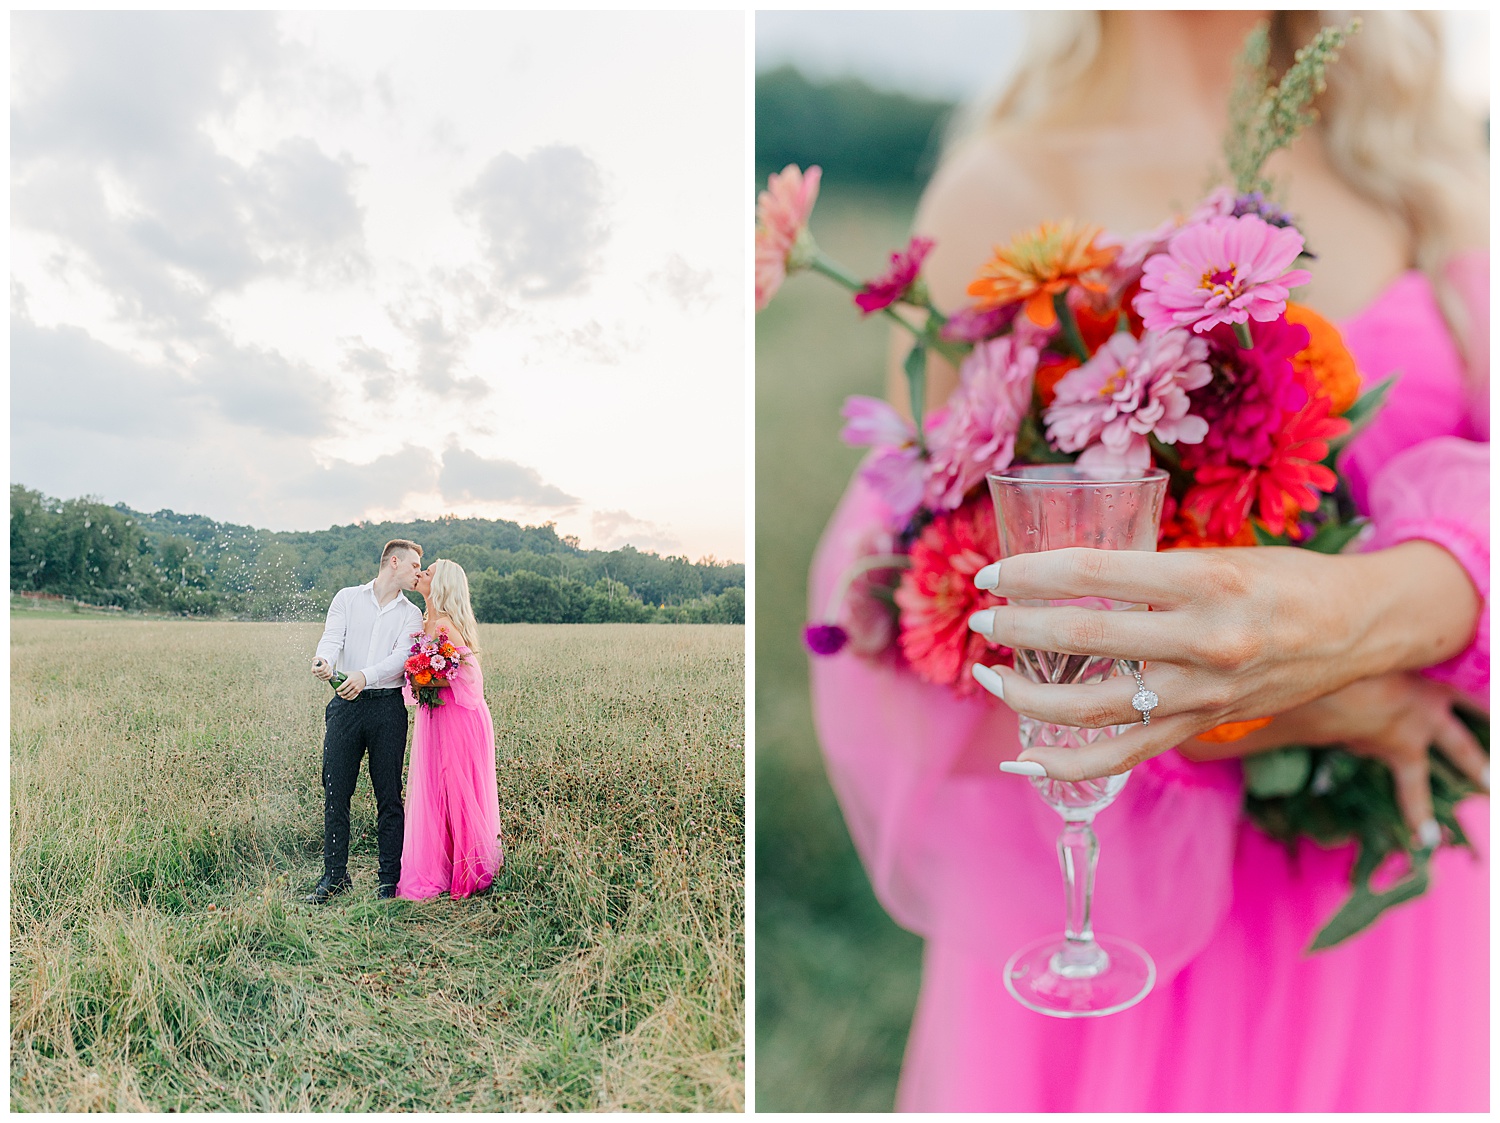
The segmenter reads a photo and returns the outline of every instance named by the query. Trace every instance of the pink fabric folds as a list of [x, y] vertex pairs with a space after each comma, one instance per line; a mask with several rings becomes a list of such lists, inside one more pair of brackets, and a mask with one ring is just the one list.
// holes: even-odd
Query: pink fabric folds
[[[1155, 991], [1134, 1009], [1103, 1019], [1059, 1021], [1027, 1011], [1006, 994], [1000, 974], [1006, 958], [1024, 942], [1062, 929], [1063, 894], [1054, 843], [1061, 823], [1023, 779], [998, 773], [996, 765], [1019, 751], [1014, 715], [989, 699], [968, 699], [847, 651], [811, 662], [814, 715], [834, 789], [878, 897], [897, 922], [926, 937], [923, 983], [897, 1100], [903, 1110], [1098, 1111], [1482, 1111], [1488, 1107], [1488, 802], [1470, 799], [1460, 813], [1479, 854], [1440, 852], [1428, 895], [1385, 915], [1375, 927], [1330, 951], [1308, 957], [1303, 949], [1347, 894], [1352, 847], [1325, 850], [1306, 842], [1289, 853], [1242, 818], [1239, 763], [1192, 764], [1171, 751], [1137, 768], [1116, 803], [1095, 820], [1101, 846], [1094, 919], [1097, 930], [1135, 940], [1151, 953], [1160, 971]], [[1488, 600], [1487, 420], [1422, 274], [1406, 274], [1343, 330], [1369, 384], [1398, 368], [1404, 373], [1385, 411], [1346, 454], [1360, 506], [1376, 517], [1376, 548], [1416, 537], [1438, 542], [1453, 553]], [[885, 514], [878, 497], [856, 476], [825, 532], [810, 575], [811, 618], [821, 618], [838, 577]], [[1479, 694], [1488, 691], [1488, 610], [1470, 649], [1433, 672]]]
[[473, 664], [462, 668], [440, 692], [445, 704], [436, 708], [417, 707], [405, 801], [405, 828], [398, 896], [411, 899], [427, 899], [448, 891], [457, 900], [488, 888], [504, 859], [500, 829], [493, 721], [483, 696], [483, 669]]

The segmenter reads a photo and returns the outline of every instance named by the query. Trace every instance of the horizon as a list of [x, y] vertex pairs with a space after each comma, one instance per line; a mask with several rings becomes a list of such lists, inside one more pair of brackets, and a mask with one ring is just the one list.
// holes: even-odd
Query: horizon
[[[406, 519], [370, 519], [310, 528], [281, 529], [246, 523], [233, 523], [199, 512], [168, 507], [147, 510], [133, 506], [123, 500], [112, 502], [99, 495], [56, 496], [13, 479], [10, 485], [40, 494], [46, 499], [62, 502], [78, 501], [98, 503], [116, 510], [123, 509], [133, 514], [151, 516], [172, 515], [181, 517], [204, 518], [220, 526], [230, 526], [276, 534], [316, 534], [348, 527], [366, 528], [383, 524], [466, 521], [511, 523], [522, 530], [543, 530], [551, 527], [564, 544], [578, 543], [574, 536], [557, 533], [557, 523], [550, 521], [530, 525], [510, 519], [447, 513], [437, 516], [423, 516]], [[608, 553], [629, 549], [666, 560], [681, 558], [693, 565], [709, 565], [723, 568], [747, 563], [733, 558], [722, 558], [712, 554], [704, 554], [694, 558], [685, 553], [663, 551], [649, 547], [638, 546], [628, 541], [608, 548], [592, 547], [578, 544], [573, 547], [585, 553]]]

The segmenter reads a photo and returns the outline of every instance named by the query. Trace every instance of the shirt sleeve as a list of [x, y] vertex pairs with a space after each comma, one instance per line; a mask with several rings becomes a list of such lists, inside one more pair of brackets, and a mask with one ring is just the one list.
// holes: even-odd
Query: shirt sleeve
[[421, 613], [403, 594], [399, 593], [406, 605], [403, 615], [406, 622], [397, 632], [389, 652], [376, 663], [362, 670], [367, 685], [400, 675], [408, 653], [410, 634], [421, 628]]
[[347, 627], [346, 606], [344, 593], [342, 589], [333, 599], [329, 607], [323, 633], [316, 648], [315, 657], [323, 659], [331, 665], [335, 665], [344, 645]]

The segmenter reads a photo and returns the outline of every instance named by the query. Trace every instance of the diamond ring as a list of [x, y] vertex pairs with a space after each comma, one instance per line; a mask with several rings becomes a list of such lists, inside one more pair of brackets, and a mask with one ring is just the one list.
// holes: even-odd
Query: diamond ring
[[1127, 664], [1127, 668], [1135, 679], [1138, 689], [1131, 700], [1131, 707], [1141, 714], [1142, 725], [1149, 725], [1152, 711], [1159, 705], [1159, 698], [1157, 694], [1145, 686], [1140, 670], [1137, 666]]

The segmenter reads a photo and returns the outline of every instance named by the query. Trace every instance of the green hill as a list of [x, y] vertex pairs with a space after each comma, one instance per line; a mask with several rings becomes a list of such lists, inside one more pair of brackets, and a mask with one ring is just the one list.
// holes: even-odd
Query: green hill
[[745, 565], [654, 554], [627, 546], [615, 551], [583, 550], [575, 539], [557, 536], [555, 526], [526, 527], [510, 521], [454, 518], [408, 522], [359, 523], [311, 532], [276, 532], [168, 510], [146, 513], [88, 498], [58, 500], [16, 483], [11, 489], [11, 592], [48, 593], [91, 604], [199, 616], [230, 616], [249, 619], [316, 619], [339, 588], [368, 581], [374, 574], [382, 545], [391, 538], [408, 538], [423, 544], [426, 559], [447, 558], [466, 567], [477, 616], [483, 623], [661, 622], [744, 623]]

